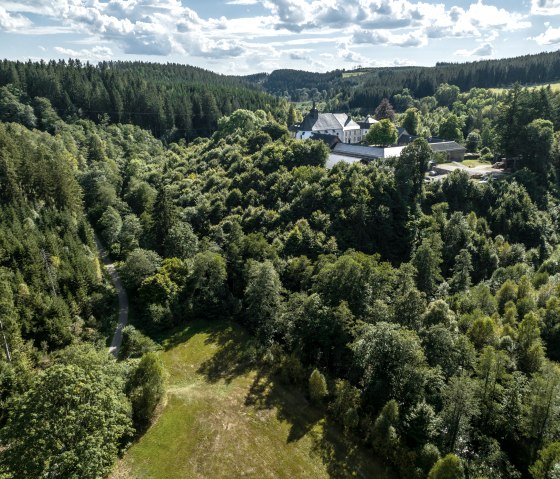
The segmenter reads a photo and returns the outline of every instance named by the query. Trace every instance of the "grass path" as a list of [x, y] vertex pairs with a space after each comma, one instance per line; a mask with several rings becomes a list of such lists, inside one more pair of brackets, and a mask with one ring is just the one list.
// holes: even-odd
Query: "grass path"
[[131, 447], [116, 467], [111, 479], [185, 479], [284, 478], [288, 479], [355, 478], [390, 479], [394, 477], [372, 457], [371, 452], [346, 441], [337, 427], [330, 424], [298, 391], [278, 384], [252, 367], [247, 338], [244, 332], [234, 325], [222, 322], [196, 322], [165, 342], [166, 350], [160, 354], [170, 376], [166, 400], [155, 423], [138, 442]]

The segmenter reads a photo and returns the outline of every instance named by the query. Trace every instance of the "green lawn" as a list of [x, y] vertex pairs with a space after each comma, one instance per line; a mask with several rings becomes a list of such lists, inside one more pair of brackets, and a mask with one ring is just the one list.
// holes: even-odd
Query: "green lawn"
[[492, 164], [491, 163], [487, 161], [473, 160], [464, 160], [461, 164], [469, 168], [471, 168], [479, 166], [489, 166]]
[[310, 406], [304, 396], [295, 389], [288, 388], [253, 367], [251, 350], [247, 336], [238, 326], [223, 322], [196, 322], [164, 342], [165, 350], [160, 353], [169, 374], [169, 386], [166, 399], [156, 422], [139, 441], [132, 446], [115, 468], [112, 479], [263, 478], [361, 478], [394, 479], [372, 456], [372, 452], [346, 440], [337, 427], [329, 423], [320, 411]]

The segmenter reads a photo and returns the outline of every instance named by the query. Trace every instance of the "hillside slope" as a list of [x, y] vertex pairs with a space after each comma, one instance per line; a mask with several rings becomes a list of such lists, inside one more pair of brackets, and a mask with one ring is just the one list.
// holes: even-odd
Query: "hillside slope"
[[239, 477], [270, 478], [343, 478], [347, 477], [387, 479], [394, 477], [372, 458], [372, 453], [344, 440], [342, 432], [333, 426], [296, 391], [281, 385], [251, 366], [251, 349], [246, 334], [237, 326], [224, 322], [200, 322], [192, 324], [167, 341], [168, 349], [161, 356], [170, 375], [167, 399], [158, 419], [148, 432], [129, 450], [114, 472], [112, 479], [234, 478]]

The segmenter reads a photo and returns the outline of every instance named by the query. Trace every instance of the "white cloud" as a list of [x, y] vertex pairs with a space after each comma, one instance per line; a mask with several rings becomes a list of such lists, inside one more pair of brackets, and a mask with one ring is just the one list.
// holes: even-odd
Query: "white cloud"
[[[560, 5], [560, 0], [526, 0], [527, 16], [516, 12], [510, 7], [500, 8], [490, 4], [493, 0], [444, 1], [440, 0], [205, 0], [209, 2], [241, 6], [260, 5], [261, 15], [244, 18], [224, 18], [217, 7], [214, 18], [201, 18], [192, 6], [200, 3], [178, 0], [0, 0], [0, 30], [18, 28], [18, 33], [37, 34], [70, 32], [81, 34], [81, 40], [73, 41], [70, 51], [94, 58], [93, 46], [109, 45], [120, 59], [122, 54], [151, 55], [214, 65], [221, 71], [227, 70], [230, 61], [242, 71], [248, 65], [254, 68], [268, 68], [273, 65], [288, 64], [323, 67], [325, 63], [332, 69], [344, 62], [374, 65], [364, 55], [372, 51], [371, 45], [395, 47], [424, 47], [434, 38], [474, 38], [477, 43], [458, 51], [464, 56], [488, 56], [493, 54], [491, 45], [502, 31], [514, 31], [529, 27], [529, 2], [532, 12], [553, 12]], [[26, 17], [27, 12], [47, 17], [52, 20], [33, 26]], [[554, 29], [533, 39], [538, 42], [552, 42]], [[381, 53], [376, 61], [383, 62], [390, 54]], [[320, 55], [328, 51], [333, 55], [328, 61]], [[26, 22], [25, 28], [13, 26], [18, 22]]]
[[514, 31], [522, 29], [529, 28], [531, 24], [524, 15], [491, 5], [484, 4], [482, 0], [478, 0], [476, 3], [472, 3], [466, 10], [460, 7], [454, 6], [436, 21], [426, 27], [426, 32], [430, 38], [443, 38], [447, 37], [472, 38], [480, 38], [489, 35], [491, 37], [497, 35], [497, 30]]
[[387, 45], [405, 47], [414, 47], [425, 46], [427, 43], [427, 36], [422, 32], [412, 32], [401, 34], [395, 34], [389, 31], [375, 31], [359, 30], [353, 33], [352, 41], [357, 44]]
[[231, 1], [227, 1], [226, 4], [233, 5], [254, 5], [259, 3], [258, 0], [229, 0]]
[[554, 28], [549, 26], [545, 32], [540, 34], [536, 37], [530, 38], [535, 41], [540, 45], [549, 45], [556, 44], [560, 43], [560, 28]]
[[0, 6], [0, 31], [16, 31], [21, 29], [27, 27], [31, 26], [31, 21], [27, 18], [22, 15], [10, 13], [4, 7]]
[[69, 57], [77, 59], [86, 60], [96, 61], [108, 60], [113, 57], [113, 53], [111, 49], [107, 47], [102, 47], [98, 46], [91, 49], [85, 49], [75, 50], [67, 48], [61, 47], [55, 47], [54, 50], [58, 53], [65, 57]]
[[560, 15], [560, 0], [531, 0], [531, 13], [534, 15]]
[[485, 43], [472, 50], [462, 49], [455, 51], [455, 55], [459, 56], [468, 57], [474, 56], [481, 57], [486, 57], [494, 55], [494, 50], [492, 44], [488, 43]]
[[313, 50], [305, 49], [295, 49], [293, 50], [286, 50], [288, 51], [284, 52], [288, 54], [290, 59], [298, 61], [312, 62], [311, 58], [309, 54]]

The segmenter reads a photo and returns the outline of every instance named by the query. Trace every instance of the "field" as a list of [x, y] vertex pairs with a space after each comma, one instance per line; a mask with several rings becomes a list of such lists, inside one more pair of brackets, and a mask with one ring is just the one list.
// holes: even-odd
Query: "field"
[[[534, 89], [543, 87], [550, 86], [552, 91], [556, 92], [560, 91], [560, 82], [558, 83], [554, 83], [539, 85], [534, 85], [526, 87], [529, 88]], [[508, 88], [489, 88], [489, 90], [496, 94], [501, 94], [508, 91], [510, 89]]]
[[350, 78], [364, 75], [365, 74], [370, 72], [366, 71], [352, 71], [350, 72], [345, 72], [342, 74], [342, 78]]
[[349, 440], [317, 409], [311, 406], [300, 392], [280, 384], [268, 375], [253, 366], [251, 347], [246, 334], [238, 326], [224, 322], [196, 322], [164, 341], [164, 351], [160, 353], [169, 375], [167, 396], [155, 423], [138, 442], [133, 445], [117, 465], [111, 479], [264, 478], [365, 478], [390, 479], [394, 477], [372, 457], [372, 452], [357, 446]]

